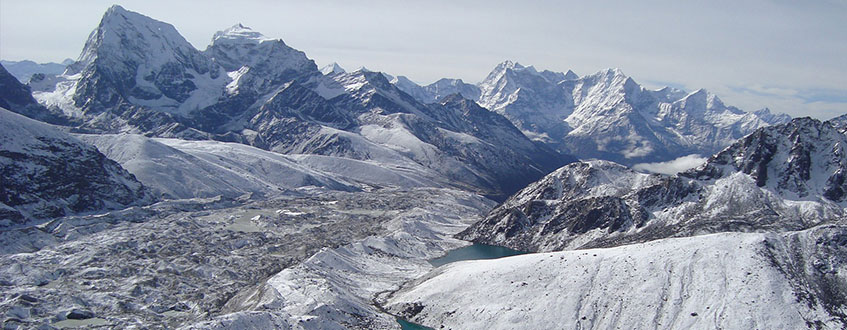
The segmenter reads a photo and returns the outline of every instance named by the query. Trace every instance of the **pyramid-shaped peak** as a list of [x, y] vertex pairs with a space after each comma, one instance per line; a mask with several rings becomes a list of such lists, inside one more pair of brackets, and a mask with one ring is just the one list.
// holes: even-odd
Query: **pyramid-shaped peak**
[[[111, 58], [109, 66], [120, 66], [127, 63], [140, 63], [150, 61], [161, 63], [178, 58], [183, 59], [190, 58], [196, 50], [171, 24], [165, 23], [135, 12], [129, 11], [120, 6], [116, 5], [109, 8], [103, 16], [97, 28], [92, 32], [87, 41], [80, 57], [80, 64], [71, 69], [74, 73], [93, 62], [98, 58]], [[153, 48], [157, 52], [150, 52]]]
[[320, 69], [321, 73], [325, 75], [335, 74], [346, 73], [346, 70], [337, 63], [333, 62], [325, 66]]
[[565, 79], [570, 80], [574, 80], [579, 78], [579, 75], [578, 75], [574, 72], [572, 70], [568, 70], [564, 75]]

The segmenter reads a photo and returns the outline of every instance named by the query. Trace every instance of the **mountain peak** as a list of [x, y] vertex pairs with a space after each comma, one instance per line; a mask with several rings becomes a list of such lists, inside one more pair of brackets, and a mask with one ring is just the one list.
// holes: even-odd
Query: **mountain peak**
[[121, 6], [116, 4], [114, 4], [108, 8], [104, 16], [114, 15], [131, 12]]
[[627, 77], [620, 68], [607, 68], [606, 70], [600, 71], [602, 72], [607, 76], [622, 76]]
[[[301, 73], [317, 73], [317, 66], [301, 52], [286, 45], [282, 39], [268, 37], [240, 23], [214, 34], [211, 43], [204, 52], [213, 59], [228, 72], [234, 71], [246, 66], [250, 67], [254, 75], [263, 75], [260, 79], [280, 79], [285, 80], [293, 77], [285, 71], [291, 70]], [[284, 79], [280, 75], [286, 76]]]
[[325, 66], [320, 69], [321, 73], [325, 75], [344, 73], [346, 73], [346, 70], [337, 63], [333, 62]]
[[[98, 27], [90, 35], [85, 45], [80, 61], [84, 66], [90, 64], [97, 58], [104, 55], [111, 57], [116, 55], [136, 58], [134, 63], [143, 63], [140, 57], [148, 59], [158, 59], [162, 61], [168, 61], [165, 57], [179, 53], [185, 55], [189, 53], [194, 49], [179, 33], [173, 25], [153, 19], [135, 12], [129, 11], [118, 5], [114, 5], [108, 9], [102, 18]], [[151, 53], [149, 49], [157, 49], [155, 55]], [[170, 50], [182, 49], [176, 53]], [[120, 65], [127, 65], [124, 63], [114, 63]]]
[[509, 60], [505, 60], [497, 65], [495, 68], [495, 71], [500, 71], [508, 69], [524, 69], [525, 67], [519, 63], [515, 61]]
[[269, 38], [258, 32], [253, 30], [250, 28], [238, 23], [222, 31], [216, 32], [213, 37], [212, 42], [213, 43], [219, 42], [220, 39], [238, 40], [253, 43], [258, 43], [264, 41], [270, 41], [276, 39]]

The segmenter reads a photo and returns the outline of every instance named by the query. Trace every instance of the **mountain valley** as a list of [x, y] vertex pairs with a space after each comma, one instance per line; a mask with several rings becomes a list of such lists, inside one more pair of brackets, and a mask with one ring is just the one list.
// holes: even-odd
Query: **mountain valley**
[[[647, 89], [616, 68], [581, 76], [571, 71], [555, 72], [504, 60], [477, 84], [445, 77], [425, 86], [406, 77], [363, 68], [349, 72], [335, 62], [321, 68], [303, 52], [239, 23], [215, 33], [204, 50], [197, 49], [171, 25], [115, 5], [108, 9], [88, 38], [78, 59], [56, 66], [4, 61], [0, 66], [0, 304], [4, 329], [104, 328], [127, 329], [404, 329], [410, 324], [446, 329], [583, 328], [847, 328], [847, 180], [847, 115], [827, 120], [737, 109], [707, 90]], [[434, 265], [429, 261], [471, 244], [511, 248], [509, 257]], [[671, 174], [652, 173], [650, 165], [692, 159], [704, 161]]]

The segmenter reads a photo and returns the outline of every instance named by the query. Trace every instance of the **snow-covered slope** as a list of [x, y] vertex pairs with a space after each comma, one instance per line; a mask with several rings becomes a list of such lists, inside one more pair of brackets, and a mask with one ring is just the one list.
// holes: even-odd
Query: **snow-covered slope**
[[191, 141], [163, 138], [150, 138], [133, 134], [109, 135], [82, 134], [77, 137], [98, 147], [100, 151], [119, 163], [148, 187], [167, 198], [185, 198], [222, 196], [231, 198], [250, 193], [272, 196], [299, 187], [314, 186], [343, 191], [378, 188], [448, 187], [454, 185], [437, 172], [399, 157], [395, 163], [388, 157], [385, 162], [309, 154], [281, 154], [242, 144], [214, 141]]
[[593, 161], [567, 165], [525, 188], [492, 211], [484, 220], [465, 231], [462, 237], [479, 242], [509, 246], [524, 251], [541, 251], [618, 245], [630, 242], [640, 242], [667, 237], [726, 231], [799, 230], [840, 219], [847, 215], [844, 174], [847, 169], [847, 156], [842, 149], [847, 143], [847, 136], [839, 132], [829, 123], [807, 118], [797, 118], [786, 124], [762, 128], [710, 158], [704, 165], [675, 176], [639, 173], [620, 165], [605, 161]]
[[846, 307], [844, 302], [847, 266], [845, 243], [847, 226], [822, 226], [799, 232], [779, 233], [723, 233], [692, 237], [667, 239], [613, 248], [531, 254], [494, 260], [466, 261], [443, 266], [392, 295], [387, 303], [387, 310], [428, 327], [451, 329], [551, 329], [555, 328], [574, 329], [652, 328], [673, 329], [761, 329], [842, 328], [847, 326]]
[[123, 134], [121, 135], [78, 135], [79, 138], [94, 145], [109, 158], [118, 162], [146, 186], [166, 198], [186, 198], [222, 196], [232, 198], [248, 193], [275, 195], [283, 191], [304, 186], [319, 186], [339, 190], [353, 190], [353, 186], [339, 182], [325, 174], [302, 166], [282, 155], [241, 144], [212, 141], [188, 141], [176, 139], [153, 139], [138, 135]]
[[[574, 78], [575, 74], [569, 71], [567, 75], [553, 73], [548, 71], [538, 72], [533, 66], [525, 67], [513, 61], [506, 61], [497, 65], [479, 85], [481, 91], [479, 103], [492, 111], [502, 114], [508, 118], [527, 135], [537, 140], [555, 143], [562, 140], [569, 130], [567, 126], [563, 124], [563, 120], [571, 114], [574, 102], [565, 90], [557, 85], [560, 81]], [[577, 156], [583, 158], [583, 154]]]
[[117, 163], [108, 159], [95, 148], [49, 125], [27, 118], [0, 108], [0, 179], [0, 227], [23, 223], [29, 220], [50, 218], [77, 213], [102, 211], [149, 203], [154, 200], [147, 189]]

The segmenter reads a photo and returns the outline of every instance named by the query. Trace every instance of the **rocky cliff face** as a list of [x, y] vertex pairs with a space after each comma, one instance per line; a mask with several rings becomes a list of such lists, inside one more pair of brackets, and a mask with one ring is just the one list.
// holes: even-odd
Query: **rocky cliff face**
[[9, 226], [35, 219], [53, 218], [65, 215], [123, 208], [130, 206], [151, 203], [153, 199], [148, 191], [130, 174], [115, 162], [110, 160], [94, 148], [50, 126], [4, 110], [0, 109], [0, 161], [3, 169], [0, 173], [3, 183], [0, 187], [0, 206], [2, 210], [0, 226]]
[[594, 161], [567, 165], [521, 191], [493, 210], [484, 220], [465, 231], [462, 237], [476, 241], [507, 246], [528, 251], [550, 251], [576, 248], [614, 246], [627, 243], [712, 232], [733, 231], [777, 231], [800, 230], [824, 223], [837, 221], [846, 216], [843, 173], [847, 168], [847, 158], [842, 150], [847, 138], [829, 123], [801, 117], [786, 124], [760, 129], [712, 157], [702, 166], [674, 176], [639, 173], [617, 164], [603, 161]]

